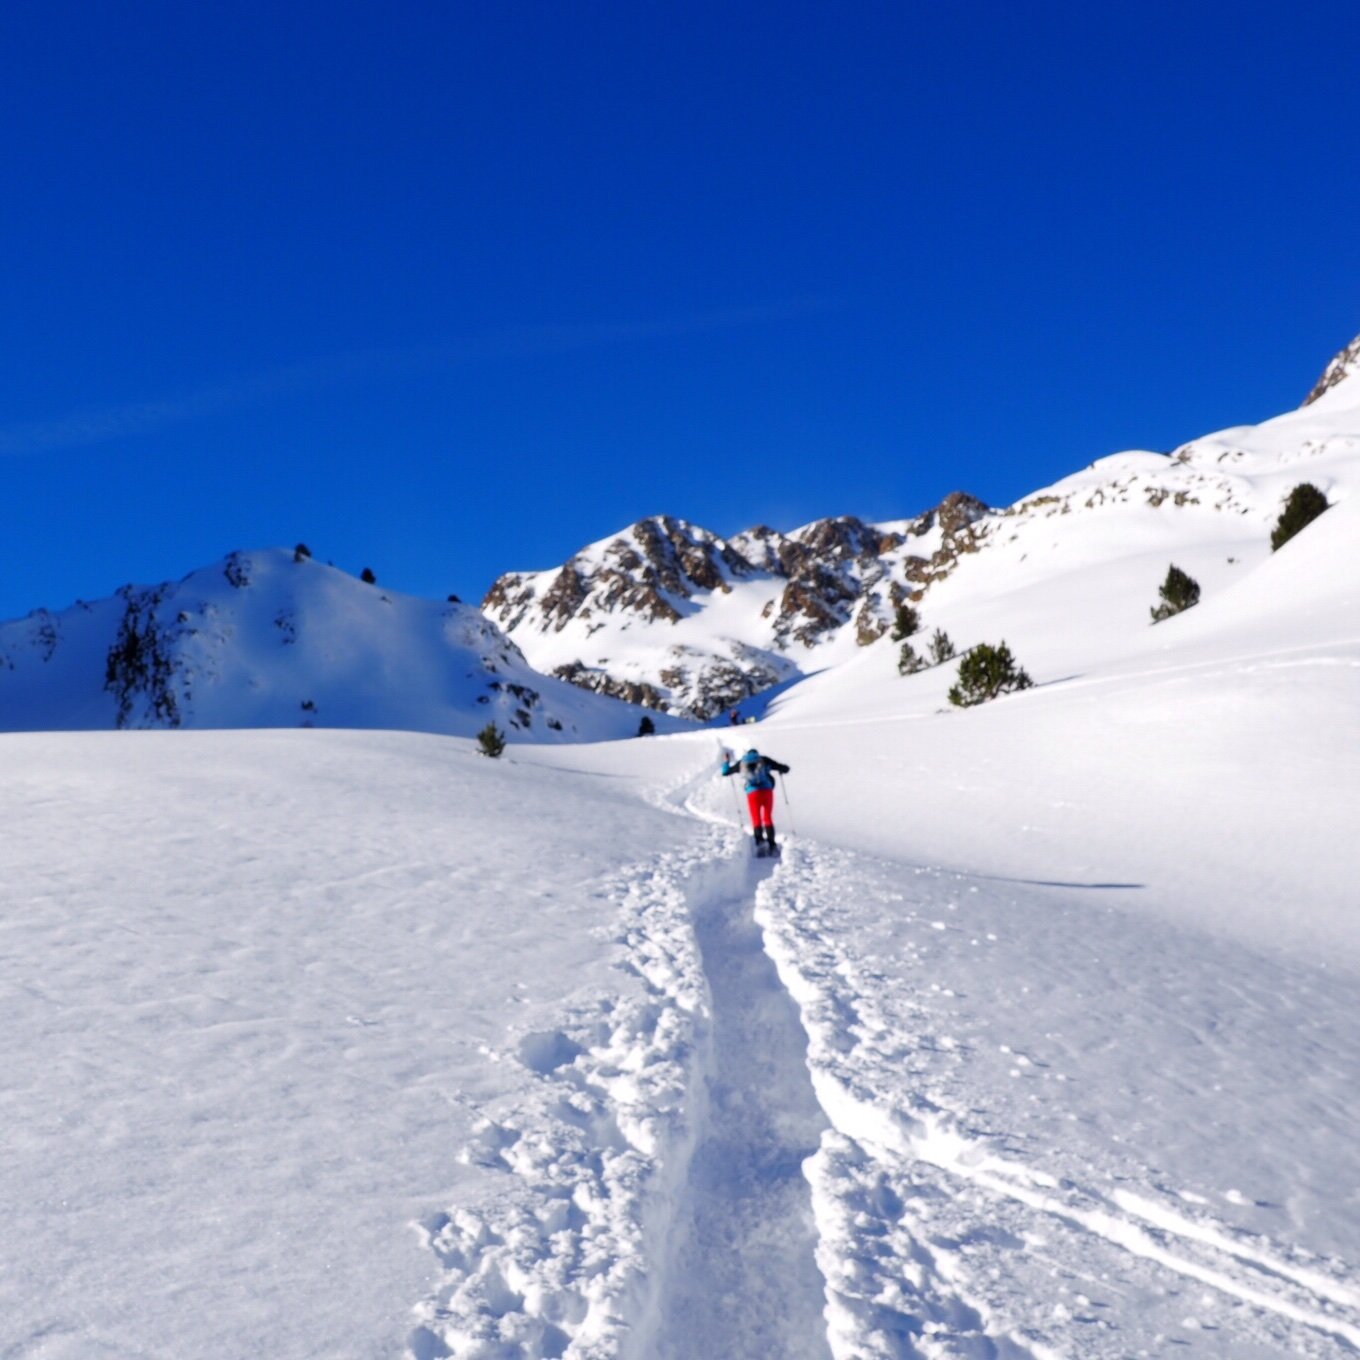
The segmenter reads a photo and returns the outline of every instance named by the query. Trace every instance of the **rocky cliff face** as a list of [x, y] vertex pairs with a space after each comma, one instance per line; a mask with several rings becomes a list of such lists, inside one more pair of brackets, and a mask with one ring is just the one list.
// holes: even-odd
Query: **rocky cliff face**
[[1360, 445], [1360, 337], [1333, 358], [1301, 409], [1260, 426], [1235, 428], [1195, 439], [1167, 455], [1136, 450], [1112, 455], [997, 512], [961, 491], [913, 519], [875, 525], [847, 516], [822, 519], [788, 534], [760, 525], [726, 539], [671, 517], [641, 521], [613, 538], [585, 548], [558, 570], [501, 577], [482, 606], [514, 639], [533, 665], [580, 686], [686, 716], [708, 718], [774, 686], [844, 661], [888, 632], [896, 607], [909, 601], [919, 607], [927, 631], [945, 622], [961, 589], [1007, 590], [1016, 575], [1058, 574], [1071, 554], [1127, 537], [1129, 549], [1233, 538], [1233, 524], [1269, 525], [1292, 484], [1309, 478], [1327, 492], [1336, 459], [1349, 459]]
[[1331, 359], [1316, 383], [1302, 403], [1305, 408], [1313, 403], [1348, 379], [1356, 379], [1355, 386], [1360, 387], [1360, 346], [1359, 336]]
[[623, 611], [649, 621], [676, 622], [696, 592], [729, 590], [731, 580], [751, 573], [750, 564], [717, 536], [675, 518], [660, 516], [638, 522], [610, 541], [579, 552], [557, 571], [546, 588], [541, 588], [543, 572], [531, 576], [510, 573], [497, 579], [483, 601], [483, 611], [512, 630], [530, 619], [559, 632], [571, 622]]
[[486, 594], [482, 607], [525, 651], [535, 665], [585, 688], [693, 717], [708, 718], [814, 665], [809, 655], [868, 645], [888, 630], [895, 608], [947, 574], [962, 553], [973, 550], [975, 523], [989, 512], [984, 504], [965, 493], [955, 493], [914, 521], [876, 527], [849, 515], [819, 520], [787, 535], [761, 525], [726, 539], [671, 516], [641, 520], [612, 538], [583, 549], [557, 570], [503, 575]]

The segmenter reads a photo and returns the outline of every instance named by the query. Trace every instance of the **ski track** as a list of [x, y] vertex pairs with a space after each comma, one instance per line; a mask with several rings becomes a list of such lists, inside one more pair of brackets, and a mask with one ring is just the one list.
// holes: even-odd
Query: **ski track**
[[[933, 1045], [925, 1012], [914, 1035], [888, 1024], [876, 999], [883, 991], [873, 966], [844, 954], [837, 913], [845, 908], [840, 884], [854, 881], [853, 856], [801, 846], [781, 873], [760, 888], [755, 913], [781, 978], [801, 1007], [817, 1095], [833, 1127], [809, 1167], [820, 1236], [818, 1258], [828, 1282], [832, 1350], [837, 1360], [866, 1357], [1045, 1357], [1062, 1354], [1104, 1357], [1159, 1353], [1166, 1336], [1152, 1337], [1153, 1349], [1132, 1350], [1112, 1317], [1127, 1310], [1092, 1301], [1098, 1293], [1164, 1298], [1199, 1284], [1245, 1307], [1209, 1326], [1192, 1316], [1184, 1321], [1224, 1355], [1336, 1356], [1360, 1351], [1360, 1311], [1354, 1286], [1318, 1265], [1292, 1260], [1290, 1250], [1171, 1209], [1146, 1192], [1079, 1184], [993, 1151], [993, 1139], [971, 1129], [967, 1112], [947, 1109], [903, 1086], [904, 1044], [915, 1044], [934, 1064], [949, 1060], [949, 1047]], [[1085, 1313], [1056, 1302], [1047, 1318], [1031, 1296], [1036, 1271], [1055, 1299], [1068, 1293]], [[1090, 1262], [1086, 1280], [1070, 1263]]]
[[478, 1203], [457, 1205], [416, 1225], [442, 1270], [438, 1286], [419, 1308], [407, 1351], [416, 1360], [452, 1355], [463, 1360], [605, 1360], [707, 1360], [711, 1357], [779, 1356], [786, 1360], [829, 1360], [810, 1189], [803, 1169], [828, 1125], [812, 1088], [799, 1014], [766, 953], [753, 914], [755, 886], [768, 867], [747, 860], [747, 839], [733, 835], [728, 821], [705, 813], [696, 792], [712, 775], [708, 765], [649, 798], [668, 811], [711, 823], [694, 852], [657, 857], [613, 874], [597, 891], [621, 902], [617, 966], [642, 984], [641, 996], [609, 998], [565, 1016], [554, 1031], [524, 1034], [499, 1058], [524, 1064], [539, 1078], [530, 1095], [508, 1109], [485, 1112], [461, 1158], [488, 1170], [494, 1182]]
[[806, 1038], [796, 1010], [765, 952], [751, 911], [756, 867], [737, 859], [724, 879], [730, 890], [707, 895], [695, 908], [696, 933], [711, 994], [712, 1020], [702, 1101], [701, 1138], [690, 1163], [652, 1335], [640, 1334], [635, 1355], [653, 1360], [710, 1360], [714, 1357], [779, 1356], [783, 1360], [830, 1360], [822, 1318], [823, 1281], [814, 1259], [815, 1230], [803, 1164], [816, 1150], [827, 1124], [811, 1086], [806, 1060]]

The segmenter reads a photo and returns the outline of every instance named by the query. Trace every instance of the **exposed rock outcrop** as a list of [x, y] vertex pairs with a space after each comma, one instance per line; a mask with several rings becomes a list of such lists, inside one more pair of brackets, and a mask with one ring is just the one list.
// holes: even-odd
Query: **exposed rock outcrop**
[[1302, 406], [1306, 407], [1349, 378], [1353, 378], [1360, 384], [1360, 338], [1357, 337], [1333, 357], [1314, 386], [1303, 401]]
[[587, 667], [584, 663], [577, 661], [558, 666], [552, 673], [557, 677], [588, 690], [659, 711], [668, 711], [669, 704], [664, 694], [652, 684], [616, 679], [600, 669]]

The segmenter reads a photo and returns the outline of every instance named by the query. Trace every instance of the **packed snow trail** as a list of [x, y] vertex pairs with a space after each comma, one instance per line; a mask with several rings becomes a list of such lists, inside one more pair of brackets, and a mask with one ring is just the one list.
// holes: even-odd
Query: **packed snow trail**
[[642, 983], [643, 993], [622, 1002], [603, 996], [559, 1017], [557, 1028], [513, 1037], [503, 1056], [538, 1075], [530, 1096], [484, 1114], [460, 1159], [489, 1173], [488, 1193], [425, 1218], [420, 1232], [443, 1271], [407, 1343], [413, 1359], [494, 1355], [500, 1360], [607, 1360], [704, 1360], [717, 1356], [829, 1360], [809, 1184], [802, 1170], [828, 1126], [812, 1090], [798, 1011], [776, 975], [753, 917], [754, 890], [766, 871], [747, 861], [729, 836], [713, 830], [702, 843], [705, 851], [663, 855], [622, 868], [601, 890], [620, 902], [616, 966]]
[[710, 1360], [714, 1357], [779, 1357], [783, 1360], [830, 1360], [823, 1317], [823, 1281], [815, 1261], [815, 1230], [804, 1166], [828, 1125], [812, 1090], [806, 1058], [807, 1041], [794, 1003], [780, 983], [754, 920], [752, 898], [761, 871], [739, 859], [724, 877], [730, 889], [695, 903], [694, 922], [712, 1007], [704, 1092], [696, 1093], [701, 1135], [681, 1191], [681, 1210], [664, 1279], [655, 1334], [633, 1352], [641, 1360]]

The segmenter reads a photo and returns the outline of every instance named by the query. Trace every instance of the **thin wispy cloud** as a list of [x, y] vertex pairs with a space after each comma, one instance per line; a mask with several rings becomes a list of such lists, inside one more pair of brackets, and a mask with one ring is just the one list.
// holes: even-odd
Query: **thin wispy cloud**
[[829, 303], [813, 298], [654, 320], [509, 327], [431, 347], [364, 351], [327, 356], [207, 385], [170, 398], [124, 404], [0, 427], [0, 457], [74, 448], [153, 432], [169, 425], [187, 423], [287, 395], [314, 391], [346, 382], [375, 380], [438, 371], [478, 361], [519, 360], [642, 341], [670, 338], [800, 318], [831, 309]]

